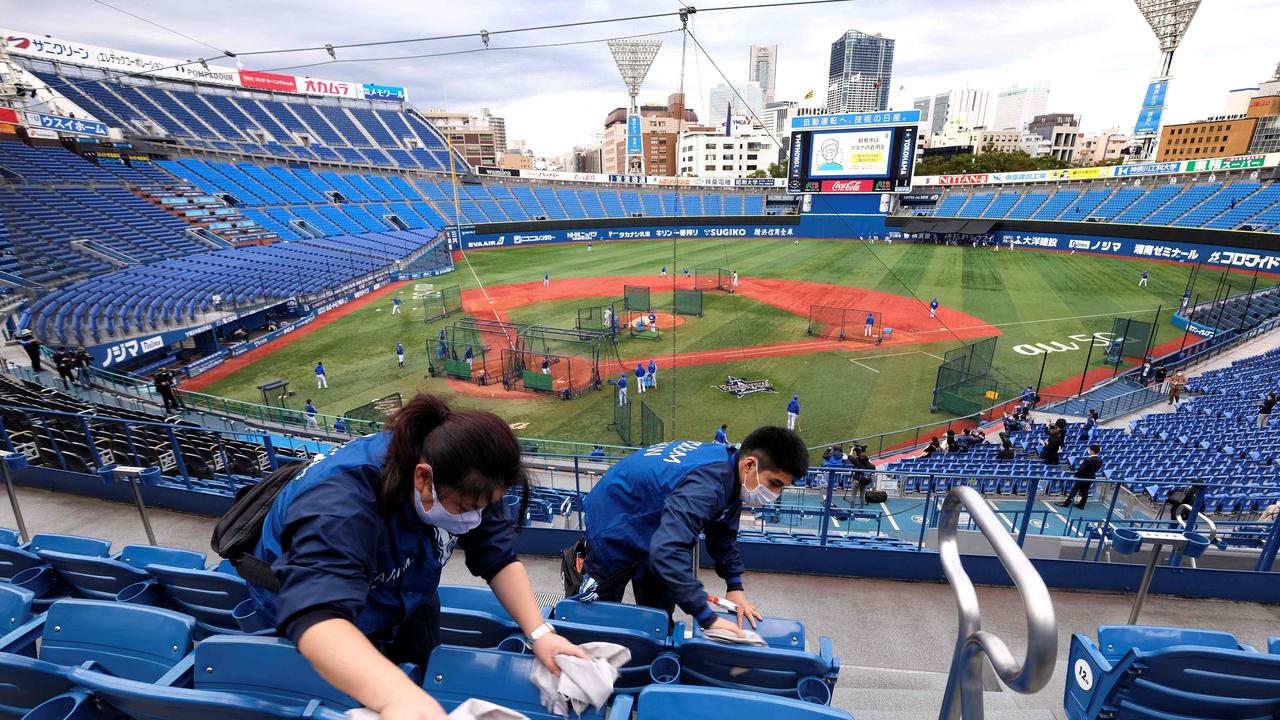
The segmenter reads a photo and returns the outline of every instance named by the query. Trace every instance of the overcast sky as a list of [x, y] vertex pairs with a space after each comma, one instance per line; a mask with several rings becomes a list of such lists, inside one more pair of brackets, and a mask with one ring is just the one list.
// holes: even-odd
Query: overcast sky
[[[799, 99], [811, 89], [819, 101], [824, 99], [830, 43], [849, 28], [896, 39], [892, 107], [909, 108], [914, 97], [966, 86], [992, 90], [1047, 81], [1051, 88], [1049, 111], [1080, 113], [1087, 129], [1132, 128], [1147, 81], [1158, 68], [1160, 50], [1148, 26], [1129, 0], [865, 0], [825, 5], [698, 13], [690, 27], [711, 58], [689, 50], [683, 77], [690, 104], [704, 121], [709, 88], [723, 80], [711, 61], [733, 82], [745, 81], [751, 44], [778, 44], [777, 99]], [[475, 38], [339, 51], [339, 59], [362, 59], [285, 72], [323, 78], [406, 86], [413, 105], [471, 111], [484, 107], [507, 118], [508, 138], [524, 139], [539, 156], [555, 156], [589, 140], [611, 109], [626, 104], [626, 93], [604, 43], [520, 50], [496, 50], [444, 57], [373, 61], [363, 59], [482, 48]], [[464, 3], [310, 0], [221, 0], [213, 4], [109, 0], [112, 4], [213, 45], [236, 52], [489, 31], [677, 10], [679, 2], [492, 0]], [[1280, 60], [1280, 3], [1276, 0], [1204, 0], [1175, 59], [1166, 122], [1186, 121], [1222, 113], [1226, 91], [1268, 79]], [[212, 55], [208, 48], [88, 0], [46, 0], [41, 3], [8, 2], [3, 24], [17, 30], [182, 59]], [[491, 47], [568, 42], [677, 30], [675, 17], [492, 36]], [[641, 91], [641, 100], [663, 101], [676, 88], [680, 77], [681, 35], [670, 31]], [[323, 51], [243, 58], [245, 68], [266, 70], [327, 60]]]

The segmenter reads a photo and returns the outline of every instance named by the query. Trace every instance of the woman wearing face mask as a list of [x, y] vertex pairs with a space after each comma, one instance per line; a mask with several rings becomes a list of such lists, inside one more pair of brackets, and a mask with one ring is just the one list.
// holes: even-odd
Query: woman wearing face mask
[[279, 582], [278, 592], [252, 584], [249, 591], [262, 618], [292, 640], [325, 680], [389, 720], [434, 720], [447, 717], [439, 705], [394, 664], [408, 661], [423, 665], [439, 634], [438, 588], [442, 569], [456, 545], [464, 551], [467, 569], [487, 582], [532, 643], [535, 656], [555, 673], [554, 654], [583, 655], [577, 647], [555, 633], [541, 615], [525, 569], [514, 553], [514, 531], [502, 499], [508, 490], [528, 491], [519, 443], [504, 420], [486, 411], [451, 411], [440, 397], [419, 394], [394, 415], [384, 432], [354, 440], [312, 464], [280, 491], [264, 521], [262, 538], [254, 554], [269, 564]]
[[[582, 586], [566, 589], [568, 594], [578, 593], [579, 599], [621, 601], [626, 585], [630, 582], [637, 603], [672, 613], [676, 604], [704, 628], [718, 628], [739, 633], [744, 619], [753, 626], [761, 616], [746, 596], [742, 577], [744, 569], [737, 546], [739, 519], [745, 506], [758, 508], [776, 501], [784, 488], [806, 473], [810, 457], [799, 435], [782, 427], [762, 427], [749, 434], [738, 449], [720, 444], [676, 440], [637, 451], [608, 470], [584, 500], [586, 531]], [[707, 551], [715, 562], [716, 573], [726, 582], [726, 598], [738, 605], [737, 625], [717, 617], [707, 601], [707, 593], [694, 572], [692, 551], [700, 534], [705, 534]]]

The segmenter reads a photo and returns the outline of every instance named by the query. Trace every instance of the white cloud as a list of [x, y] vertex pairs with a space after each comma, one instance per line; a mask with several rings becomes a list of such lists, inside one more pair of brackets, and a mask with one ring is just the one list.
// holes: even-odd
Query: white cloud
[[[690, 24], [694, 33], [731, 82], [746, 81], [748, 48], [752, 43], [779, 45], [778, 99], [799, 99], [809, 90], [824, 99], [830, 43], [847, 28], [880, 33], [897, 40], [892, 105], [909, 108], [912, 97], [965, 86], [993, 90], [1045, 80], [1051, 84], [1050, 111], [1080, 113], [1088, 129], [1132, 126], [1147, 82], [1159, 66], [1158, 44], [1135, 7], [1126, 0], [1009, 0], [870, 0], [826, 5], [698, 13]], [[339, 51], [340, 58], [376, 57], [480, 48], [479, 31], [677, 10], [679, 3], [525, 0], [438, 5], [369, 0], [356, 4], [331, 0], [221, 1], [213, 15], [201, 4], [160, 4], [115, 0], [121, 7], [232, 51], [467, 33], [473, 36], [458, 40]], [[612, 110], [628, 100], [606, 46], [595, 44], [531, 50], [497, 51], [412, 60], [334, 64], [296, 71], [300, 74], [407, 86], [414, 104], [472, 110], [486, 107], [507, 118], [508, 137], [526, 139], [537, 154], [558, 155], [587, 140]], [[1280, 26], [1280, 4], [1272, 0], [1216, 0], [1203, 3], [1175, 60], [1166, 121], [1184, 121], [1220, 113], [1227, 90], [1268, 78], [1278, 59], [1273, 29]], [[8, 13], [4, 23], [17, 29], [184, 59], [212, 54], [209, 49], [96, 4], [26, 3]], [[669, 18], [491, 37], [492, 46], [560, 42], [675, 29], [679, 21]], [[640, 100], [664, 101], [680, 80], [680, 35], [669, 34], [644, 85]], [[691, 46], [683, 75], [688, 102], [703, 119], [708, 90], [723, 79]], [[324, 60], [323, 52], [297, 55], [245, 57], [245, 67], [264, 69]]]

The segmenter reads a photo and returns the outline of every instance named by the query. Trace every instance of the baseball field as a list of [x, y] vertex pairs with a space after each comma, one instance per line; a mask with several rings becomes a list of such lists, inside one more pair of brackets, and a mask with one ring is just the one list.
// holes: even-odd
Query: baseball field
[[[933, 423], [948, 417], [930, 408], [938, 365], [946, 351], [996, 335], [995, 377], [1007, 391], [1038, 383], [1044, 395], [1075, 393], [1082, 373], [1092, 382], [1111, 374], [1102, 347], [1120, 317], [1156, 323], [1155, 346], [1177, 350], [1184, 333], [1170, 324], [1194, 266], [1045, 251], [839, 241], [681, 241], [676, 245], [664, 242], [609, 242], [502, 249], [468, 252], [449, 276], [393, 284], [186, 384], [188, 390], [259, 402], [257, 385], [276, 379], [289, 379], [297, 408], [309, 397], [324, 414], [339, 415], [382, 396], [426, 391], [448, 395], [457, 406], [484, 408], [501, 414], [525, 437], [619, 445], [613, 423], [618, 372], [628, 372], [638, 438], [640, 401], [665, 422], [665, 438], [710, 439], [718, 425], [727, 422], [731, 441], [759, 425], [785, 422], [785, 404], [797, 393], [801, 403], [799, 430], [811, 446]], [[556, 393], [507, 390], [491, 374], [485, 383], [427, 376], [428, 361], [443, 369], [436, 355], [439, 331], [469, 317], [488, 323], [530, 324], [573, 330], [581, 309], [613, 303], [623, 328], [617, 343], [601, 342], [598, 365], [603, 387], [566, 401], [559, 392], [572, 378], [554, 377]], [[705, 289], [702, 315], [672, 315], [673, 290], [693, 289], [697, 269], [737, 271], [740, 285], [733, 291]], [[647, 286], [659, 329], [632, 336], [622, 301], [624, 286]], [[853, 317], [845, 340], [808, 334], [811, 305], [849, 308]], [[464, 312], [425, 323], [423, 305], [440, 288], [461, 285]], [[1203, 270], [1192, 290], [1209, 298], [1220, 285], [1246, 292], [1253, 276]], [[657, 388], [638, 395], [632, 373], [638, 361], [658, 366]], [[772, 389], [738, 396], [720, 389], [729, 377], [768, 382]], [[326, 365], [329, 389], [316, 389], [312, 369], [318, 360]], [[866, 314], [875, 314], [877, 343], [861, 339]], [[505, 343], [493, 334], [480, 342], [495, 359]], [[398, 369], [394, 349], [398, 341], [406, 348], [406, 367]], [[402, 312], [392, 316], [392, 296], [403, 299]], [[929, 302], [937, 298], [937, 317], [930, 318]], [[591, 361], [575, 357], [573, 364], [579, 371]], [[1143, 270], [1151, 275], [1147, 286], [1138, 286]], [[456, 344], [448, 352], [461, 358], [464, 350]]]

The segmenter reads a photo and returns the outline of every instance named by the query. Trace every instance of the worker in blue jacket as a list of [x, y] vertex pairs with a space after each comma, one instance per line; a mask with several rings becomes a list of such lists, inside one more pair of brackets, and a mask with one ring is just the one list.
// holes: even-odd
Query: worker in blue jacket
[[[777, 500], [783, 489], [807, 472], [808, 452], [798, 434], [780, 427], [760, 427], [745, 438], [739, 450], [722, 444], [675, 440], [637, 451], [609, 469], [584, 500], [585, 520], [585, 555], [579, 599], [620, 601], [629, 582], [638, 604], [665, 610], [670, 615], [677, 605], [704, 628], [716, 627], [737, 632], [744, 619], [754, 625], [761, 616], [747, 598], [742, 580], [743, 565], [737, 546], [739, 519], [744, 506], [761, 507]], [[707, 551], [715, 562], [716, 573], [726, 581], [726, 598], [738, 606], [738, 625], [717, 617], [708, 602], [707, 593], [693, 570], [694, 552], [700, 534], [705, 535]]]
[[445, 719], [441, 706], [394, 664], [412, 661], [422, 666], [438, 641], [440, 605], [437, 592], [443, 567], [457, 545], [464, 551], [468, 570], [485, 580], [531, 642], [536, 657], [555, 673], [554, 654], [585, 656], [577, 647], [554, 632], [541, 613], [527, 574], [514, 551], [515, 532], [503, 500], [509, 489], [526, 496], [528, 487], [519, 443], [504, 420], [486, 411], [451, 411], [441, 398], [420, 394], [395, 414], [383, 432], [351, 441], [308, 466], [279, 491], [266, 517], [255, 555], [269, 564], [279, 587], [272, 589], [251, 583], [248, 590], [262, 620], [296, 642], [299, 650], [328, 682], [385, 718]]

